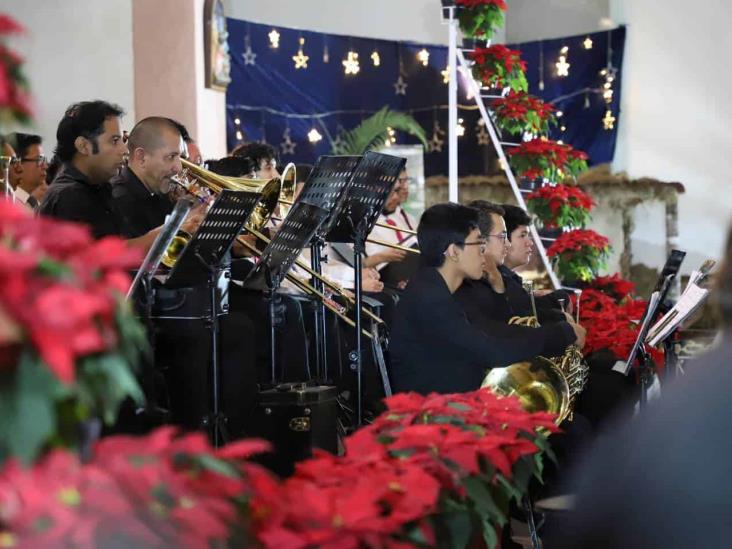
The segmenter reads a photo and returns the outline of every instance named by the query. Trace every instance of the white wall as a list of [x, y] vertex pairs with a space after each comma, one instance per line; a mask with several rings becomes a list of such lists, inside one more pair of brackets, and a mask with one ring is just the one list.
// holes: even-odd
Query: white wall
[[568, 36], [578, 34], [595, 32], [601, 29], [601, 20], [609, 15], [609, 0], [507, 0], [506, 42], [515, 43]]
[[392, 40], [403, 40], [436, 44], [447, 44], [447, 28], [441, 24], [440, 13], [440, 0], [255, 0], [225, 0], [228, 14], [232, 17], [262, 23], [329, 33]]
[[35, 107], [35, 132], [43, 136], [48, 154], [55, 143], [56, 128], [66, 108], [72, 103], [83, 100], [104, 99], [121, 105], [127, 111], [126, 122], [135, 120], [132, 43], [132, 15], [131, 0], [1, 0], [0, 10], [12, 16], [28, 29], [23, 37], [13, 39], [10, 44], [26, 58], [26, 74], [29, 78]]
[[[631, 177], [650, 176], [683, 183], [687, 189], [679, 204], [679, 245], [689, 252], [685, 264], [686, 270], [697, 266], [703, 257], [718, 257], [722, 251], [727, 228], [732, 218], [732, 189], [728, 180], [732, 175], [732, 134], [730, 130], [732, 107], [729, 91], [732, 86], [732, 75], [727, 69], [732, 48], [732, 37], [729, 32], [729, 21], [732, 16], [732, 4], [722, 0], [709, 0], [701, 4], [691, 4], [683, 0], [611, 0], [611, 16], [618, 22], [628, 24], [621, 107], [622, 111], [614, 168], [627, 171]], [[639, 227], [637, 237], [644, 240], [644, 245], [659, 244], [656, 235]]]

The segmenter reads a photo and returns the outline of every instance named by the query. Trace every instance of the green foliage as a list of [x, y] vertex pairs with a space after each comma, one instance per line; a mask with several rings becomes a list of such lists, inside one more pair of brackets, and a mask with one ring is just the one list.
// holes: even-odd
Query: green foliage
[[599, 272], [606, 266], [609, 255], [609, 249], [600, 249], [585, 247], [581, 253], [571, 252], [565, 252], [558, 256], [558, 260], [555, 260], [555, 267], [561, 279], [565, 281], [578, 281], [588, 282], [599, 276]]
[[423, 145], [427, 146], [425, 131], [411, 115], [391, 110], [388, 107], [384, 107], [376, 113], [363, 121], [359, 125], [340, 136], [340, 143], [331, 142], [332, 154], [341, 155], [361, 155], [370, 150], [383, 148], [389, 136], [389, 128], [407, 133], [418, 138]]
[[492, 38], [495, 31], [504, 25], [504, 13], [501, 9], [494, 5], [477, 6], [471, 9], [465, 8], [459, 11], [458, 18], [461, 30], [466, 38], [475, 38], [488, 40]]

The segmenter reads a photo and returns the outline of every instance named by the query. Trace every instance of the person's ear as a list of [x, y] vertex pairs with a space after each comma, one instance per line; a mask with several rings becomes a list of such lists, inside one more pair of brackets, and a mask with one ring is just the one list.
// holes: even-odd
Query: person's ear
[[13, 172], [16, 176], [20, 176], [23, 172], [23, 164], [19, 159], [17, 162], [13, 162], [10, 167], [13, 171]]
[[92, 155], [92, 143], [86, 138], [82, 136], [78, 136], [75, 140], [74, 144], [77, 152], [83, 155], [88, 156]]
[[458, 250], [459, 250], [458, 246], [453, 243], [448, 246], [448, 247], [445, 253], [446, 257], [452, 261], [457, 262], [459, 259], [459, 254]]

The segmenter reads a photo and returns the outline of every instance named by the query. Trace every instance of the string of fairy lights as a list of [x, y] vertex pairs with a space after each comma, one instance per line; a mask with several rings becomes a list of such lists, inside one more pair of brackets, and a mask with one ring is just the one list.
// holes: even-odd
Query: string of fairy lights
[[[339, 127], [335, 138], [331, 138], [323, 120], [334, 115], [359, 114], [363, 117], [374, 112], [361, 110], [353, 111], [343, 110], [306, 114], [296, 114], [258, 106], [244, 105], [229, 106], [233, 111], [261, 111], [261, 141], [266, 142], [265, 116], [285, 117], [287, 123], [280, 146], [284, 154], [292, 154], [298, 144], [292, 140], [289, 119], [309, 119], [313, 124], [307, 135], [308, 141], [313, 144], [320, 142], [326, 134], [332, 143], [337, 144], [343, 129]], [[600, 87], [587, 87], [549, 101], [558, 106], [577, 95], [584, 94], [584, 109], [590, 109], [590, 95], [601, 95], [606, 105], [602, 120], [603, 129], [607, 131], [613, 130], [616, 119], [611, 107], [614, 92], [613, 87], [618, 70], [612, 63], [612, 30], [608, 30], [606, 66], [599, 71]], [[440, 127], [436, 111], [447, 109], [447, 104], [403, 111], [411, 114], [430, 110], [434, 111], [432, 134], [429, 140], [428, 152], [441, 152], [446, 132]], [[307, 70], [317, 49], [306, 41], [301, 33], [297, 41], [297, 48], [291, 57], [295, 70]], [[558, 49], [554, 63], [554, 78], [565, 78], [569, 76], [572, 65], [570, 47], [565, 44]], [[361, 73], [363, 59], [351, 43], [341, 63], [345, 77], [353, 77]], [[398, 78], [393, 84], [395, 95], [406, 96], [409, 84], [405, 70], [402, 47], [398, 46]], [[247, 26], [242, 56], [245, 65], [255, 65], [257, 54], [252, 47], [251, 37]], [[481, 118], [475, 125], [475, 137], [479, 145], [488, 145], [491, 141]], [[267, 35], [269, 48], [274, 51], [282, 48], [281, 33], [273, 27]], [[539, 42], [539, 90], [544, 90], [544, 44]], [[376, 43], [367, 56], [373, 68], [379, 68], [382, 64], [381, 53]], [[424, 46], [415, 55], [417, 64], [423, 67], [429, 67], [430, 52]], [[240, 142], [246, 139], [240, 118], [238, 114], [234, 119], [236, 140]], [[321, 62], [328, 64], [331, 60], [327, 40], [323, 38]], [[567, 130], [562, 111], [558, 109], [556, 113], [561, 134]], [[457, 134], [463, 139], [467, 132], [463, 118], [458, 118]], [[593, 39], [588, 35], [581, 43], [581, 49], [590, 50], [594, 47]], [[449, 69], [440, 70], [443, 84], [449, 84]], [[472, 86], [464, 86], [466, 100], [472, 100]], [[396, 143], [396, 132], [390, 129], [390, 136], [386, 145]], [[476, 110], [476, 105], [459, 105], [460, 110]], [[471, 77], [460, 67], [461, 76], [466, 79]]]

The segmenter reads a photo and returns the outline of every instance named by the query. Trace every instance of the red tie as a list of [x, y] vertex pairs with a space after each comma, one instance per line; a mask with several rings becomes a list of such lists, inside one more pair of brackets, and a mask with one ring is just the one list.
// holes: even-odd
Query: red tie
[[[385, 219], [387, 224], [391, 226], [396, 228], [398, 226], [394, 220], [388, 217], [386, 218]], [[394, 232], [396, 232], [396, 236], [399, 244], [400, 243], [404, 240], [404, 239], [401, 232], [398, 230]]]

